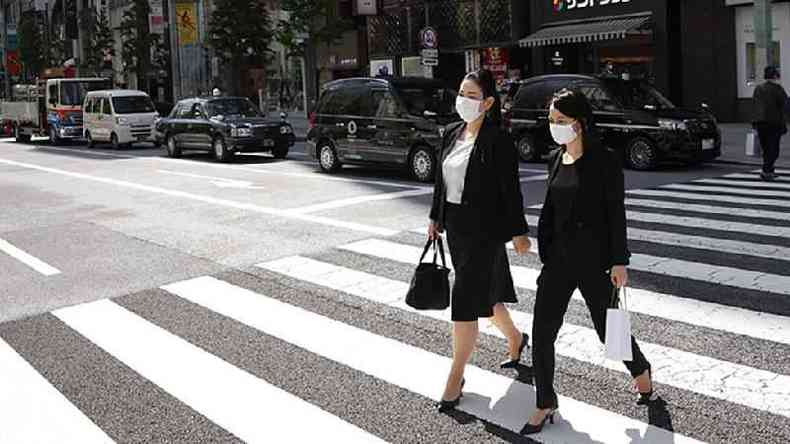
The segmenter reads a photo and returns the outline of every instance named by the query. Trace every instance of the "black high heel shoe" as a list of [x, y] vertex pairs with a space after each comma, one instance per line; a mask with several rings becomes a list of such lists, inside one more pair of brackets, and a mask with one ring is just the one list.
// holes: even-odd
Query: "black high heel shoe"
[[[453, 410], [458, 406], [463, 395], [463, 392], [461, 392], [458, 397], [453, 400], [441, 400], [438, 407], [438, 411], [441, 413], [446, 413]], [[465, 382], [465, 377], [461, 382], [461, 389], [463, 389]]]
[[652, 376], [652, 372], [650, 368], [647, 369], [649, 380], [650, 378], [651, 390], [645, 393], [641, 392], [638, 393], [638, 397], [636, 403], [638, 405], [648, 405], [652, 402], [656, 401], [658, 399], [658, 395], [655, 393]]
[[558, 409], [559, 408], [555, 407], [550, 410], [543, 419], [539, 425], [535, 425], [528, 423], [525, 425], [521, 432], [522, 435], [527, 435], [536, 434], [541, 432], [547, 420], [552, 424], [554, 424], [554, 416]]
[[501, 369], [513, 369], [518, 368], [522, 354], [523, 350], [527, 345], [530, 337], [526, 333], [522, 333], [522, 341], [518, 351], [518, 358], [514, 360], [508, 360], [501, 363], [500, 366]]

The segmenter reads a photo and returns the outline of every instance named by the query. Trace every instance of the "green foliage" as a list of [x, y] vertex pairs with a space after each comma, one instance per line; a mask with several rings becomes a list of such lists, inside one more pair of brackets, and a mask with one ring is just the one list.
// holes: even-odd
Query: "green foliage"
[[226, 62], [238, 63], [245, 57], [262, 60], [270, 50], [269, 47], [273, 37], [273, 32], [271, 28], [271, 19], [264, 2], [260, 0], [216, 0], [214, 10], [211, 15], [208, 42], [215, 50], [219, 58]]
[[147, 0], [133, 0], [128, 8], [124, 11], [119, 29], [122, 37], [122, 58], [124, 66], [124, 71], [134, 71], [139, 82], [145, 80], [147, 72], [165, 68], [158, 64], [162, 61], [152, 61], [154, 54], [162, 50], [163, 46], [159, 35], [149, 32], [149, 22], [150, 6]]
[[310, 43], [314, 44], [323, 43], [329, 45], [336, 42], [351, 25], [348, 21], [337, 16], [336, 1], [330, 0], [281, 0], [281, 9], [289, 14], [288, 20], [280, 20], [277, 29], [277, 39], [287, 50], [289, 56], [299, 57], [304, 55], [305, 49]]
[[18, 42], [19, 58], [24, 67], [24, 73], [32, 77], [39, 75], [46, 66], [45, 52], [41, 50], [45, 46], [43, 32], [34, 13], [24, 13], [21, 18], [18, 33], [19, 44]]
[[84, 31], [85, 44], [84, 59], [81, 66], [94, 73], [98, 73], [102, 69], [106, 55], [114, 56], [113, 37], [112, 32], [108, 24], [107, 19], [103, 14], [99, 14], [95, 8], [87, 8], [82, 11], [83, 13], [79, 23]]

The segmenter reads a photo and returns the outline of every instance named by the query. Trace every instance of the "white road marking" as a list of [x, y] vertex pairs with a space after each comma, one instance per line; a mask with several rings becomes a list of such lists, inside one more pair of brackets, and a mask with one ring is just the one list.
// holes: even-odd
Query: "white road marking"
[[[685, 298], [630, 287], [628, 307], [630, 311], [647, 315], [756, 338], [790, 345], [790, 317], [786, 317], [708, 302]], [[422, 251], [418, 247], [377, 239], [370, 239], [341, 246], [338, 248], [361, 254], [407, 264], [416, 264]], [[536, 292], [539, 270], [521, 266], [510, 266], [515, 286]], [[583, 301], [581, 294], [577, 289], [573, 295], [573, 299]], [[452, 259], [448, 253], [448, 266], [452, 268]]]
[[519, 172], [536, 173], [546, 173], [547, 170], [545, 168], [541, 169], [521, 168], [519, 168]]
[[395, 235], [397, 231], [384, 228], [327, 218], [319, 216], [303, 215], [290, 213], [286, 210], [265, 207], [249, 203], [238, 202], [174, 190], [167, 189], [130, 182], [47, 167], [4, 159], [0, 159], [0, 163], [61, 175], [69, 177], [154, 193], [191, 200], [198, 201], [214, 205], [229, 207], [264, 214], [286, 218], [290, 218], [318, 224], [384, 236]]
[[[786, 201], [770, 199], [761, 199], [754, 197], [744, 197], [710, 194], [703, 194], [683, 192], [678, 192], [658, 190], [627, 190], [626, 193], [629, 196], [645, 196], [661, 198], [662, 197], [669, 197], [680, 198], [690, 200], [697, 200], [701, 202], [708, 203], [712, 201], [719, 202], [738, 203], [754, 205], [760, 205], [780, 207], [786, 207], [790, 208], [790, 200]], [[737, 212], [738, 208], [734, 208], [732, 212]]]
[[[726, 178], [741, 179], [751, 179], [752, 182], [738, 182], [741, 183], [748, 184], [749, 186], [753, 186], [758, 183], [764, 183], [760, 178], [758, 173], [746, 174], [748, 173], [735, 173], [722, 176]], [[790, 183], [790, 180], [784, 177], [778, 177], [773, 183], [781, 183], [785, 184]]]
[[683, 216], [675, 216], [671, 215], [641, 212], [628, 210], [626, 214], [628, 220], [633, 221], [690, 227], [714, 230], [736, 232], [784, 238], [790, 237], [790, 227], [772, 226], [740, 222], [716, 220]]
[[382, 442], [378, 438], [263, 380], [201, 349], [108, 300], [103, 300], [55, 311], [54, 315], [79, 333], [141, 375], [223, 428], [247, 442], [264, 443], [302, 441], [308, 442], [323, 441], [328, 435], [341, 442]]
[[661, 189], [677, 190], [710, 193], [732, 193], [743, 194], [755, 197], [785, 197], [790, 199], [790, 191], [786, 192], [780, 191], [765, 190], [747, 189], [748, 188], [737, 189], [726, 187], [708, 186], [704, 186], [681, 184], [669, 184], [661, 187]]
[[0, 431], [0, 443], [110, 443], [115, 442], [108, 436], [31, 366], [6, 342], [0, 339], [0, 411], [1, 422]]
[[213, 184], [222, 188], [234, 188], [257, 189], [261, 189], [265, 187], [256, 186], [251, 182], [212, 176], [208, 176], [167, 170], [156, 170], [160, 173], [192, 178], [203, 179], [209, 180]]
[[520, 182], [522, 183], [529, 182], [533, 182], [544, 181], [548, 179], [548, 174], [542, 174], [544, 175], [529, 176], [520, 178]]
[[[721, 179], [700, 179], [692, 181], [695, 183], [718, 185], [730, 185], [742, 187], [761, 188], [777, 188], [790, 189], [790, 183], [776, 182], [763, 182], [745, 183], [741, 181]], [[737, 192], [738, 188], [733, 188], [733, 191]]]
[[289, 209], [287, 211], [294, 214], [305, 214], [341, 208], [365, 203], [399, 199], [406, 197], [411, 197], [424, 195], [433, 193], [433, 189], [419, 189], [417, 190], [410, 190], [388, 193], [381, 193], [364, 195], [324, 202], [317, 204]]
[[[450, 359], [398, 341], [375, 334], [209, 277], [204, 277], [163, 287], [167, 291], [249, 326], [359, 371], [433, 400], [438, 400], [450, 365]], [[625, 431], [636, 430], [642, 442], [696, 442], [685, 437], [603, 409], [561, 396], [559, 402], [563, 418], [533, 438], [543, 442], [576, 442], [583, 440], [611, 443], [631, 443], [633, 438]], [[466, 381], [465, 394], [458, 409], [517, 433], [523, 428], [527, 419], [529, 406], [534, 405], [533, 387], [503, 376], [469, 365], [466, 369]], [[310, 325], [310, 329], [293, 328], [296, 325]]]
[[61, 273], [61, 271], [16, 247], [10, 243], [0, 238], [0, 251], [2, 251], [43, 275], [48, 276], [56, 275]]
[[625, 202], [628, 205], [634, 205], [653, 208], [682, 210], [691, 212], [707, 214], [718, 214], [731, 215], [746, 218], [759, 218], [776, 219], [790, 222], [790, 212], [781, 212], [753, 209], [749, 209], [725, 207], [699, 204], [680, 203], [657, 200], [627, 198]]
[[[651, 343], [640, 341], [641, 349], [651, 363], [654, 381], [692, 392], [784, 416], [790, 418], [790, 376], [783, 375]], [[404, 310], [414, 312], [404, 301], [409, 284], [306, 258], [295, 256], [257, 265], [262, 268], [270, 271]], [[628, 373], [623, 364], [605, 359], [602, 345], [594, 329], [564, 323], [555, 346], [558, 354], [622, 373]], [[521, 331], [531, 332], [534, 317], [528, 313], [511, 310], [511, 316]], [[421, 315], [449, 322], [449, 310], [439, 311], [419, 311]], [[344, 345], [356, 342], [344, 341], [342, 346], [361, 358], [385, 365], [357, 348]], [[327, 332], [334, 331], [328, 327], [319, 328], [312, 322], [290, 323], [289, 331], [300, 331], [304, 329], [294, 329], [292, 325], [311, 325], [316, 331]], [[223, 305], [229, 300], [228, 291], [213, 290], [209, 294], [220, 299]], [[503, 337], [492, 325], [480, 330], [485, 333]], [[259, 308], [254, 311], [247, 310], [255, 316], [260, 313], [270, 313], [263, 308]], [[204, 290], [209, 286], [204, 282], [194, 287]], [[425, 366], [416, 366], [420, 372], [425, 371]], [[639, 296], [634, 295], [629, 301], [639, 300]], [[403, 354], [398, 353], [394, 359], [401, 359]], [[309, 336], [317, 336], [306, 331]], [[600, 442], [611, 442], [605, 439]]]

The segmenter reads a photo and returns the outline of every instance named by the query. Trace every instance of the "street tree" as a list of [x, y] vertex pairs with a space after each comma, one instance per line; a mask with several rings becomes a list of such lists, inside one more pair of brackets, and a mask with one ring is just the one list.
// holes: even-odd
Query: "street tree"
[[148, 75], [153, 71], [163, 69], [160, 58], [155, 59], [154, 54], [164, 52], [164, 47], [159, 34], [151, 33], [149, 29], [149, 22], [150, 6], [148, 0], [132, 0], [128, 8], [124, 11], [119, 29], [122, 37], [122, 58], [125, 72], [134, 72], [138, 82], [138, 89], [141, 85], [141, 82], [146, 81], [146, 90], [150, 90], [147, 83]]
[[84, 8], [80, 20], [80, 24], [85, 33], [85, 56], [82, 64], [84, 68], [96, 75], [101, 71], [104, 65], [106, 56], [115, 56], [113, 36], [106, 17], [104, 14], [100, 14], [95, 8]]
[[332, 0], [281, 0], [281, 9], [288, 14], [287, 19], [280, 20], [277, 27], [277, 41], [286, 48], [288, 57], [302, 57], [307, 55], [308, 48], [315, 47], [319, 44], [331, 45], [340, 39], [345, 31], [349, 29], [350, 25], [349, 21], [338, 16], [336, 6], [337, 2]]
[[43, 31], [36, 16], [34, 11], [28, 11], [22, 14], [19, 25], [18, 37], [19, 41], [18, 47], [19, 53], [19, 59], [23, 66], [23, 73], [25, 78], [32, 78], [38, 76], [46, 66], [47, 60], [47, 52], [41, 49], [45, 48]]
[[267, 56], [271, 51], [270, 46], [274, 36], [270, 15], [263, 0], [216, 0], [214, 9], [211, 15], [209, 31], [209, 45], [215, 49], [218, 58], [223, 62], [230, 64], [231, 80], [231, 90], [235, 93], [240, 93], [241, 77], [241, 69], [244, 63], [252, 64], [256, 63], [264, 64]]

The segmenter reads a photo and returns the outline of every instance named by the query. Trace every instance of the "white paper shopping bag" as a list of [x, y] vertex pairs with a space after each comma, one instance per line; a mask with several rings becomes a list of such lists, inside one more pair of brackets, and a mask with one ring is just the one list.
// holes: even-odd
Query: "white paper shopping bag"
[[762, 152], [757, 131], [752, 130], [747, 133], [745, 151], [745, 155], [751, 157], [762, 157]]
[[631, 361], [632, 359], [630, 315], [625, 304], [625, 288], [623, 288], [623, 308], [620, 308], [619, 290], [615, 287], [610, 303], [610, 307], [607, 311], [606, 323], [605, 346], [605, 355], [607, 359], [618, 361]]

